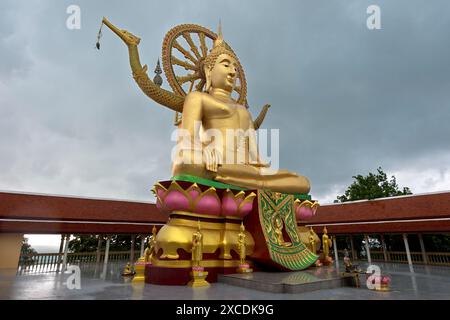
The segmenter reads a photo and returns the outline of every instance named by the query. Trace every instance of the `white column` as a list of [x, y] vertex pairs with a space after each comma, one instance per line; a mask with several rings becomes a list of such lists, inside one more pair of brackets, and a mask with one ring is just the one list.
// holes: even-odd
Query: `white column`
[[62, 260], [61, 256], [63, 253], [64, 243], [65, 235], [63, 234], [61, 234], [61, 238], [60, 245], [58, 253], [59, 253], [58, 258], [57, 264], [57, 268], [56, 272], [60, 273], [59, 272], [61, 268]]
[[333, 244], [335, 257], [336, 265], [336, 269], [339, 270], [339, 263], [337, 247], [336, 236], [333, 236]]
[[63, 259], [62, 272], [65, 272], [67, 268], [67, 260], [68, 248], [69, 244], [70, 236], [68, 233], [65, 238], [64, 252]]
[[109, 255], [109, 250], [110, 242], [111, 238], [109, 234], [107, 237], [105, 252], [104, 262], [103, 267], [102, 278], [105, 279], [106, 277], [107, 267]]
[[351, 248], [352, 260], [357, 260], [357, 258], [354, 248], [354, 244], [353, 237], [354, 236], [350, 235], [350, 242]]
[[369, 239], [368, 235], [364, 235], [365, 243], [366, 252], [369, 265], [371, 265], [372, 264], [370, 251], [369, 244]]
[[387, 258], [386, 245], [385, 241], [384, 236], [385, 235], [381, 234], [382, 249], [383, 249], [384, 260], [386, 263], [388, 259]]
[[421, 249], [422, 255], [423, 260], [424, 264], [428, 264], [428, 261], [425, 248], [422, 235], [420, 232], [418, 235]]
[[130, 262], [132, 266], [133, 269], [134, 266], [134, 253], [135, 249], [134, 251], [135, 241], [135, 235], [131, 235], [131, 240], [130, 257]]
[[403, 237], [404, 243], [406, 251], [408, 263], [409, 264], [410, 272], [414, 272], [411, 256], [408, 241], [407, 234], [405, 233], [404, 232]]
[[144, 256], [145, 242], [145, 236], [143, 235], [141, 235], [141, 242], [140, 257], [143, 257]]
[[101, 249], [103, 237], [104, 236], [100, 235], [98, 237], [98, 244], [97, 248], [96, 263], [98, 264], [100, 261], [101, 253]]

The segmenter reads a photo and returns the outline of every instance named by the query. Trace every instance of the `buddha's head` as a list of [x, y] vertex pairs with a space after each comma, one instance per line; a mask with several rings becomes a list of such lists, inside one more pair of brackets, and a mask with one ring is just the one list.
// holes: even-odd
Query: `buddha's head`
[[235, 87], [236, 83], [238, 68], [238, 59], [234, 53], [223, 40], [220, 28], [218, 38], [214, 41], [214, 45], [207, 57], [205, 59], [203, 64], [206, 81], [206, 93], [212, 88], [222, 89], [231, 93]]

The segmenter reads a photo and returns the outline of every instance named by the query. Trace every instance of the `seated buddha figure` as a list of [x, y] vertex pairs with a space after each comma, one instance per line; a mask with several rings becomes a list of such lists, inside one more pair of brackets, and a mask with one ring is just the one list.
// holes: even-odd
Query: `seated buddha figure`
[[184, 102], [181, 124], [178, 133], [178, 151], [173, 163], [173, 176], [190, 175], [250, 189], [261, 189], [292, 194], [305, 194], [309, 192], [310, 186], [308, 179], [286, 170], [274, 170], [261, 160], [257, 149], [256, 136], [251, 115], [245, 106], [238, 104], [232, 97], [233, 90], [236, 85], [237, 73], [237, 58], [222, 39], [221, 31], [215, 41], [213, 47], [203, 62], [203, 70], [206, 81], [205, 91], [195, 91], [188, 94]]

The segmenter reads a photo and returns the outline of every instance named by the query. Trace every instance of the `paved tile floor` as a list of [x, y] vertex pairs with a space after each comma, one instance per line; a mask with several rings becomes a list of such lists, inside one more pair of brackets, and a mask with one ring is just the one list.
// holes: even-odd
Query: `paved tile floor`
[[[105, 279], [101, 278], [97, 270], [83, 270], [81, 278], [81, 289], [68, 289], [66, 282], [71, 275], [50, 273], [44, 274], [23, 275], [12, 277], [0, 275], [0, 299], [86, 299], [90, 300], [103, 299], [119, 300], [136, 299], [156, 300], [160, 299], [169, 300], [194, 300], [198, 299], [237, 300], [251, 300], [255, 299], [266, 300], [290, 299], [301, 300], [319, 299], [334, 300], [371, 300], [396, 299], [400, 300], [423, 299], [450, 299], [450, 267], [415, 266], [412, 274], [407, 265], [399, 264], [387, 264], [379, 263], [383, 273], [392, 276], [391, 292], [379, 292], [371, 291], [366, 288], [353, 288], [347, 287], [294, 294], [278, 293], [272, 293], [237, 287], [221, 283], [215, 283], [207, 288], [193, 288], [182, 286], [163, 286], [144, 284], [131, 284], [130, 279], [121, 278], [119, 265], [111, 265]], [[368, 264], [361, 263], [360, 266], [364, 271]]]

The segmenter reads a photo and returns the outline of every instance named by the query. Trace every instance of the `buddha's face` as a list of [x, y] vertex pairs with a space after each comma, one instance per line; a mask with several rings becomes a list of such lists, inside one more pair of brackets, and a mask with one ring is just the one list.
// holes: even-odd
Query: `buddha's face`
[[210, 79], [211, 87], [225, 90], [231, 93], [234, 87], [235, 87], [237, 75], [237, 63], [235, 59], [227, 54], [221, 54], [217, 59], [212, 69], [207, 71], [207, 75]]

